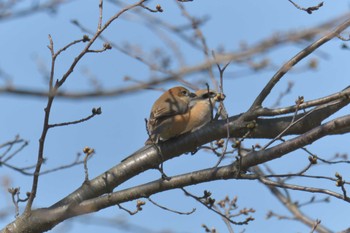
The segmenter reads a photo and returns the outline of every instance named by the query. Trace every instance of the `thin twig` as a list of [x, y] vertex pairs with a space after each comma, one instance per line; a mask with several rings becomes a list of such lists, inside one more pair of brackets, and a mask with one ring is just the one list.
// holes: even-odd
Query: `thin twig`
[[103, 13], [103, 0], [100, 0], [99, 5], [99, 17], [97, 30], [100, 31], [102, 29]]
[[315, 223], [310, 233], [316, 232], [314, 231], [317, 230], [318, 225], [322, 222], [320, 221], [322, 220], [316, 219]]
[[[225, 97], [223, 89], [224, 89], [224, 84], [223, 79], [224, 73], [230, 62], [227, 62], [222, 68], [218, 63], [216, 64], [220, 74], [220, 82], [219, 86], [220, 92], [219, 104], [220, 104], [218, 113], [227, 122], [227, 128], [226, 126], [227, 133], [225, 143], [222, 150], [221, 155], [218, 160], [214, 167], [218, 167], [221, 162], [223, 159], [226, 153], [227, 147], [229, 141], [230, 135], [229, 123], [229, 119], [227, 111], [223, 103], [224, 97]], [[215, 59], [215, 54], [213, 51], [213, 56]], [[223, 95], [222, 97], [220, 96]]]
[[241, 222], [237, 222], [232, 220], [227, 216], [219, 211], [213, 208], [212, 207], [212, 206], [200, 200], [201, 198], [198, 197], [194, 195], [189, 192], [184, 188], [180, 188], [185, 194], [186, 195], [192, 198], [200, 203], [206, 207], [210, 210], [214, 212], [231, 223], [237, 225], [244, 225], [248, 224], [249, 220], [250, 221], [252, 220], [250, 219], [247, 221]]
[[80, 53], [74, 60], [71, 65], [67, 71], [63, 76], [57, 83], [58, 87], [62, 85], [70, 75], [73, 71], [75, 67], [81, 59], [87, 52], [90, 48], [91, 46], [102, 33], [112, 22], [118, 18], [124, 13], [133, 8], [139, 6], [147, 0], [141, 0], [137, 2], [122, 9], [116, 14], [109, 19], [101, 28], [101, 29], [96, 32], [85, 47]]
[[84, 161], [84, 167], [85, 177], [84, 181], [85, 183], [89, 182], [88, 168], [87, 164], [89, 156], [90, 158], [95, 152], [95, 150], [94, 149], [89, 147], [85, 147], [83, 150], [84, 154], [85, 154]]
[[[28, 146], [29, 142], [28, 141], [20, 140], [18, 141], [17, 141], [12, 144], [10, 144], [10, 145], [7, 149], [3, 154], [3, 155], [0, 156], [0, 159], [5, 159], [2, 161], [0, 161], [0, 163], [5, 163], [11, 159], [17, 154], [21, 151], [27, 146]], [[9, 155], [7, 156], [7, 152], [8, 153], [9, 153], [15, 143], [21, 143], [22, 141], [22, 145], [19, 145], [21, 146]], [[6, 156], [8, 157], [4, 158]]]
[[306, 12], [309, 14], [311, 14], [315, 11], [319, 10], [319, 7], [320, 9], [323, 5], [323, 2], [320, 2], [318, 5], [306, 8], [302, 7], [301, 7], [295, 3], [291, 0], [287, 0], [290, 2], [298, 9]]
[[283, 183], [275, 182], [271, 180], [265, 178], [261, 178], [262, 183], [273, 186], [282, 188], [286, 188], [288, 189], [301, 191], [315, 193], [320, 193], [335, 197], [335, 198], [343, 200], [349, 203], [350, 203], [350, 198], [348, 197], [346, 197], [342, 194], [337, 193], [330, 190], [319, 188], [309, 187], [305, 186], [295, 185]]
[[90, 119], [97, 115], [99, 115], [103, 112], [101, 112], [101, 108], [99, 107], [97, 108], [93, 108], [92, 113], [90, 116], [83, 118], [79, 120], [68, 122], [59, 123], [53, 124], [49, 124], [48, 127], [51, 128], [63, 126], [67, 126], [69, 125], [81, 123]]
[[[189, 13], [186, 9], [184, 5], [178, 2], [176, 2], [181, 11], [183, 16], [184, 16], [190, 21], [194, 31], [195, 31], [196, 35], [196, 39], [197, 37], [200, 41], [202, 46], [202, 50], [205, 56], [206, 60], [210, 60], [210, 58], [209, 49], [207, 44], [206, 39], [199, 27], [198, 20], [196, 19], [192, 16]], [[208, 73], [213, 85], [214, 85], [214, 89], [217, 90], [218, 89], [218, 85], [214, 75], [213, 73], [212, 66], [211, 66], [207, 68]], [[215, 61], [215, 56], [214, 59]]]
[[131, 211], [125, 208], [119, 204], [116, 205], [121, 209], [125, 211], [131, 215], [135, 215], [137, 213], [142, 210], [142, 206], [146, 204], [144, 201], [138, 200], [136, 203], [136, 209], [135, 211]]
[[292, 119], [289, 125], [280, 133], [274, 138], [267, 143], [266, 145], [261, 148], [261, 150], [264, 150], [274, 142], [279, 139], [292, 127], [296, 124], [304, 119], [309, 115], [315, 111], [316, 109], [317, 108], [312, 109], [312, 110], [305, 114], [297, 120], [295, 122], [296, 115], [297, 117], [298, 108], [299, 104], [297, 104], [297, 107], [294, 114]]
[[153, 204], [162, 209], [168, 211], [178, 214], [183, 215], [189, 215], [195, 212], [196, 210], [196, 208], [193, 208], [191, 211], [187, 212], [182, 212], [170, 209], [159, 204], [155, 202], [149, 197], [147, 199]]

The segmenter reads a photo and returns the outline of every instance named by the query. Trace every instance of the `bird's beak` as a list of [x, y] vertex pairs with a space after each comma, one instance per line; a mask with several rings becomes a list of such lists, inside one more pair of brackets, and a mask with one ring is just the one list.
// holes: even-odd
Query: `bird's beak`
[[198, 97], [197, 96], [195, 93], [191, 93], [190, 92], [189, 97], [194, 98]]

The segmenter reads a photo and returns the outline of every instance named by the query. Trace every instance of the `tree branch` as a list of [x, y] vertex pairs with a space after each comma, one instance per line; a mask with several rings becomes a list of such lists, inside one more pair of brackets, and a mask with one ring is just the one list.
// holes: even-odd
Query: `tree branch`
[[321, 46], [335, 37], [336, 37], [343, 31], [350, 26], [350, 19], [348, 18], [345, 22], [340, 25], [334, 30], [313, 43], [304, 49], [283, 65], [277, 72], [270, 80], [255, 100], [250, 108], [246, 114], [249, 118], [252, 113], [256, 114], [253, 110], [261, 107], [263, 102], [269, 94], [273, 88], [286, 73], [295, 65], [303, 59], [309, 55]]

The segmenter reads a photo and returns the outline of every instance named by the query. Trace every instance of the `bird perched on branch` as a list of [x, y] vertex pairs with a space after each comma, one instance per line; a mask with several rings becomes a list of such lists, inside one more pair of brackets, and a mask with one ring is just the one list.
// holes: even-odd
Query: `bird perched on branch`
[[185, 133], [194, 131], [209, 122], [212, 118], [212, 110], [215, 103], [215, 96], [218, 94], [214, 91], [205, 89], [199, 90], [194, 94], [190, 92], [184, 87], [175, 87], [170, 89], [157, 99], [152, 108], [149, 120], [147, 126], [150, 137], [146, 142], [146, 144], [156, 143], [160, 140], [164, 141], [178, 136]]
[[183, 87], [178, 86], [170, 89], [161, 95], [155, 102], [152, 107], [149, 119], [147, 123], [147, 127], [150, 138], [146, 142], [147, 145], [121, 161], [124, 162], [139, 152], [149, 148], [150, 144], [158, 143], [160, 140], [165, 141], [185, 133], [192, 132], [202, 127], [212, 119], [212, 113], [218, 94], [214, 91], [206, 89], [198, 90], [195, 94]]
[[167, 140], [180, 134], [181, 130], [177, 129], [173, 129], [179, 124], [177, 116], [181, 116], [189, 111], [191, 101], [197, 96], [193, 93], [192, 93], [187, 89], [181, 86], [177, 86], [170, 89], [163, 93], [155, 102], [152, 107], [149, 119], [147, 123], [147, 127], [150, 139], [146, 141], [146, 144], [150, 144], [152, 142], [156, 143], [160, 140]]

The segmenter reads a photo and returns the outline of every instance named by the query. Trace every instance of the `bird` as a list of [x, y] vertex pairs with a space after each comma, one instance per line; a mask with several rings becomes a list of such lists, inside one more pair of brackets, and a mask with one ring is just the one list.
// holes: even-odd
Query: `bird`
[[216, 96], [218, 95], [216, 91], [205, 89], [196, 91], [195, 93], [191, 93], [190, 91], [183, 87], [178, 86], [170, 89], [161, 95], [155, 102], [152, 107], [149, 119], [147, 125], [149, 136], [148, 140], [144, 143], [147, 145], [121, 161], [124, 162], [135, 155], [150, 148], [152, 145], [161, 141], [165, 141], [186, 133], [195, 131], [211, 121], [212, 117], [212, 111], [217, 100]]
[[[146, 145], [159, 142], [159, 140], [164, 141], [171, 139], [183, 134], [194, 131], [200, 128], [207, 123], [212, 120], [212, 112], [215, 102], [215, 98], [214, 98], [217, 94], [214, 90], [203, 89], [195, 92], [194, 96], [186, 99], [177, 109], [182, 111], [178, 111], [174, 114], [166, 114], [163, 116], [156, 118], [153, 110], [157, 109], [156, 104], [164, 103], [165, 98], [160, 97], [152, 108], [148, 125], [149, 134], [151, 135], [150, 139], [146, 141]], [[188, 101], [187, 107], [186, 109], [185, 105]], [[173, 94], [173, 91], [169, 92]]]
[[154, 103], [151, 109], [151, 113], [147, 122], [147, 129], [150, 137], [144, 144], [157, 143], [161, 140], [164, 141], [177, 136], [181, 134], [182, 130], [176, 127], [180, 124], [182, 114], [187, 114], [190, 108], [190, 104], [193, 104], [192, 100], [196, 99], [196, 95], [184, 87], [180, 86], [175, 87], [171, 88], [162, 94]]

